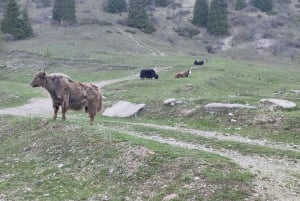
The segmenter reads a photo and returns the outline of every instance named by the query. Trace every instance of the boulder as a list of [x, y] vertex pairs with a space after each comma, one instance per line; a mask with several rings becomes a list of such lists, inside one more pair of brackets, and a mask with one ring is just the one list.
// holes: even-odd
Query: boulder
[[240, 104], [224, 103], [211, 103], [204, 106], [205, 111], [206, 110], [213, 111], [219, 111], [227, 109], [256, 109], [256, 107], [254, 106]]
[[132, 116], [138, 112], [145, 107], [145, 104], [136, 104], [125, 101], [120, 101], [116, 103], [109, 108], [108, 108], [104, 111], [102, 115], [104, 116], [113, 117], [128, 117]]
[[180, 100], [176, 100], [175, 98], [169, 98], [171, 99], [166, 99], [164, 102], [165, 105], [169, 105], [174, 106], [176, 104], [181, 104], [184, 102]]
[[170, 194], [164, 197], [163, 200], [163, 201], [167, 201], [176, 200], [178, 199], [178, 195], [174, 193], [172, 194]]
[[174, 106], [176, 101], [176, 99], [174, 98], [169, 98], [171, 99], [166, 99], [164, 102], [165, 105], [169, 105]]
[[261, 99], [260, 102], [264, 104], [275, 105], [273, 106], [279, 107], [285, 109], [291, 109], [296, 107], [296, 103], [295, 103], [291, 101], [280, 99]]
[[291, 92], [296, 94], [300, 94], [300, 90], [291, 90]]

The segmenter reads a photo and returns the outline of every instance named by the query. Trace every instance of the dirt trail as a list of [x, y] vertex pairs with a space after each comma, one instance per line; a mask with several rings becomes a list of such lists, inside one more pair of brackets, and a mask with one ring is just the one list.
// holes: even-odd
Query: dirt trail
[[[0, 109], [0, 115], [6, 114], [18, 116], [40, 116], [46, 114], [51, 114], [53, 113], [52, 102], [51, 104], [51, 99], [50, 97], [48, 98], [34, 98], [30, 99], [28, 103], [22, 106], [11, 108]], [[99, 82], [93, 83], [94, 84], [101, 88], [105, 86], [125, 81], [137, 78], [137, 75], [131, 75], [126, 77], [117, 79], [107, 80]]]
[[270, 148], [284, 150], [295, 151], [300, 153], [300, 147], [296, 145], [292, 144], [277, 143], [266, 140], [253, 139], [249, 139], [249, 138], [237, 135], [221, 133], [217, 132], [204, 131], [200, 130], [187, 128], [179, 127], [174, 127], [170, 126], [153, 124], [147, 123], [128, 123], [126, 124], [135, 125], [139, 125], [152, 128], [167, 130], [183, 132], [190, 133], [190, 134], [202, 136], [208, 138], [213, 138], [218, 140], [238, 142], [247, 144], [254, 145], [262, 146]]
[[[256, 200], [256, 199], [280, 201], [285, 200], [290, 201], [299, 200], [300, 194], [300, 182], [298, 178], [300, 170], [300, 165], [299, 161], [290, 161], [287, 159], [268, 158], [254, 155], [252, 156], [245, 156], [237, 152], [223, 149], [218, 150], [216, 149], [206, 147], [200, 144], [193, 144], [168, 138], [163, 138], [158, 135], [152, 136], [148, 136], [138, 133], [117, 128], [106, 127], [102, 125], [98, 125], [101, 129], [114, 130], [141, 138], [154, 140], [159, 142], [191, 149], [196, 149], [213, 153], [229, 158], [240, 165], [242, 167], [249, 170], [256, 175], [255, 182], [255, 186], [256, 194], [249, 200]], [[272, 142], [265, 140], [255, 140], [236, 135], [229, 135], [221, 133], [204, 131], [179, 127], [173, 127], [164, 125], [160, 125], [143, 123], [127, 123], [133, 125], [140, 125], [153, 128], [173, 131], [175, 130], [218, 140], [232, 141], [255, 145], [265, 146], [271, 148], [286, 150], [290, 150], [300, 152], [299, 146], [287, 144], [281, 144]], [[8, 108], [0, 110], [0, 114], [7, 114], [21, 116], [41, 116], [47, 114], [52, 114], [51, 99], [49, 98], [33, 98], [25, 105], [13, 108]], [[117, 83], [137, 78], [137, 75], [131, 75], [123, 78], [103, 81], [95, 83], [100, 88], [108, 85]], [[166, 69], [168, 67], [157, 70]]]
[[[255, 200], [260, 199], [264, 200], [281, 201], [298, 201], [300, 195], [299, 188], [300, 186], [299, 181], [294, 175], [299, 174], [300, 166], [300, 162], [290, 161], [286, 159], [277, 159], [258, 156], [257, 155], [251, 156], [246, 156], [239, 153], [235, 151], [223, 149], [219, 150], [212, 148], [206, 147], [205, 145], [197, 144], [193, 144], [181, 141], [176, 140], [171, 138], [164, 138], [158, 135], [147, 136], [137, 132], [122, 130], [116, 128], [106, 127], [99, 124], [99, 128], [109, 130], [120, 132], [129, 135], [168, 144], [189, 149], [195, 149], [208, 152], [217, 154], [228, 158], [238, 164], [243, 168], [247, 169], [255, 175], [256, 175], [255, 182], [255, 189], [256, 193], [250, 198], [247, 200]], [[150, 124], [155, 128], [160, 128], [160, 125]], [[150, 126], [149, 123], [145, 125]]]

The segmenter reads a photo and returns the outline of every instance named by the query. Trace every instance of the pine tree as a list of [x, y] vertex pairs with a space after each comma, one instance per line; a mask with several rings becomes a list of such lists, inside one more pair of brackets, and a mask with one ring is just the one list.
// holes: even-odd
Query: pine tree
[[22, 13], [22, 19], [23, 21], [22, 26], [23, 24], [22, 28], [24, 31], [25, 37], [27, 37], [32, 36], [33, 32], [32, 26], [30, 22], [29, 15], [28, 17], [28, 12], [27, 8], [25, 8]]
[[273, 6], [273, 1], [271, 0], [253, 0], [252, 2], [254, 6], [258, 8], [262, 11], [264, 12], [268, 12], [272, 10]]
[[119, 13], [127, 11], [127, 5], [126, 0], [107, 0], [105, 3], [104, 9], [106, 12], [115, 13]]
[[166, 7], [170, 2], [167, 0], [155, 0], [155, 6], [160, 7]]
[[235, 6], [235, 10], [238, 10], [236, 11], [241, 10], [246, 7], [246, 3], [245, 0], [236, 0]]
[[55, 0], [52, 12], [53, 12], [52, 17], [53, 20], [58, 22], [60, 23], [64, 21], [69, 22], [75, 22], [76, 20], [76, 16], [75, 1], [73, 0]]
[[197, 26], [201, 26], [205, 27], [207, 25], [208, 11], [208, 5], [207, 0], [196, 0], [194, 7], [192, 23]]
[[62, 3], [63, 11], [62, 20], [64, 21], [71, 22], [75, 22], [76, 20], [76, 13], [75, 4], [75, 0], [63, 0]]
[[9, 0], [11, 1], [7, 1], [7, 4], [5, 10], [4, 17], [1, 22], [1, 31], [4, 33], [8, 33], [12, 35], [17, 39], [23, 39], [29, 36], [31, 36], [33, 31], [30, 22], [27, 11], [27, 9], [24, 10], [22, 14], [24, 15], [20, 16], [20, 13], [19, 8], [16, 2], [16, 0]]
[[64, 0], [55, 0], [54, 5], [52, 11], [52, 18], [54, 21], [61, 22], [62, 20], [62, 16], [63, 12], [62, 1]]
[[217, 36], [224, 35], [228, 33], [228, 27], [227, 8], [227, 4], [225, 0], [212, 0], [208, 16], [207, 29], [209, 33]]
[[6, 43], [4, 39], [3, 34], [4, 33], [0, 32], [0, 53], [6, 51]]
[[135, 27], [141, 29], [145, 32], [150, 33], [154, 31], [155, 31], [154, 27], [150, 24], [146, 10], [146, 2], [143, 0], [130, 0], [129, 3], [129, 7], [128, 20], [127, 22], [129, 26]]

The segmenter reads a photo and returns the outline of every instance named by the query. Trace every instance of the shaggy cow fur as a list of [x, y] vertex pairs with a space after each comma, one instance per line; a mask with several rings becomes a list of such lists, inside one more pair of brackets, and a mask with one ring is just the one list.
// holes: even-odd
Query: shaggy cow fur
[[194, 65], [202, 65], [206, 62], [204, 60], [198, 61], [199, 60], [195, 60], [194, 63]]
[[182, 78], [187, 77], [191, 74], [191, 70], [187, 70], [187, 71], [180, 72], [175, 75], [175, 78]]
[[29, 86], [36, 87], [42, 87], [46, 89], [49, 93], [52, 99], [53, 106], [54, 112], [53, 118], [56, 119], [57, 117], [57, 113], [60, 106], [62, 111], [62, 117], [65, 121], [66, 117], [65, 114], [68, 109], [75, 110], [80, 110], [84, 108], [89, 115], [90, 119], [90, 124], [92, 124], [94, 120], [95, 114], [102, 109], [102, 96], [99, 91], [97, 86], [90, 84], [85, 84], [78, 82], [74, 81], [68, 76], [64, 74], [58, 73], [48, 74], [43, 70], [38, 72]]
[[147, 78], [151, 79], [153, 78], [158, 79], [159, 76], [156, 73], [153, 69], [144, 69], [140, 71], [140, 78], [142, 79]]

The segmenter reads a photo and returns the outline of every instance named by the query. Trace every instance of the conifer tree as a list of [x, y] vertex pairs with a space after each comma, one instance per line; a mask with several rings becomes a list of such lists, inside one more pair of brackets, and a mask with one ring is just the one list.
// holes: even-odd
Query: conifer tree
[[29, 16], [28, 15], [28, 11], [26, 7], [22, 12], [22, 20], [23, 18], [22, 29], [24, 30], [24, 34], [26, 34], [23, 36], [27, 37], [32, 36], [33, 32], [32, 26], [30, 22]]
[[245, 0], [236, 0], [235, 5], [235, 10], [241, 10], [246, 7], [246, 3]]
[[129, 3], [129, 7], [128, 20], [127, 22], [129, 26], [135, 27], [141, 29], [145, 32], [150, 33], [154, 31], [155, 30], [153, 26], [150, 24], [146, 10], [146, 2], [143, 0], [130, 0]]
[[196, 0], [194, 7], [192, 23], [197, 26], [201, 26], [205, 27], [207, 23], [208, 13], [208, 5], [207, 0]]
[[207, 29], [210, 34], [218, 36], [227, 34], [228, 32], [228, 27], [227, 8], [227, 4], [225, 0], [212, 0], [208, 16]]
[[254, 6], [260, 9], [261, 11], [266, 12], [271, 11], [273, 7], [273, 0], [253, 0], [252, 2]]
[[155, 0], [155, 6], [160, 7], [166, 7], [170, 2], [167, 0]]
[[4, 17], [1, 22], [1, 31], [4, 33], [8, 33], [12, 35], [17, 39], [23, 39], [29, 36], [31, 36], [33, 31], [30, 22], [27, 11], [27, 9], [23, 11], [23, 15], [21, 17], [20, 13], [19, 8], [16, 2], [16, 0], [8, 0], [7, 3], [5, 10]]
[[127, 5], [126, 0], [107, 0], [105, 3], [104, 9], [106, 12], [115, 13], [119, 13], [127, 11]]
[[54, 3], [54, 5], [52, 11], [52, 20], [59, 22], [63, 21], [62, 20], [63, 9], [62, 4], [62, 0], [55, 0]]
[[75, 22], [76, 20], [76, 13], [75, 4], [75, 0], [63, 0], [62, 3], [63, 11], [62, 20], [64, 21], [71, 22]]
[[52, 12], [53, 12], [52, 17], [53, 20], [58, 22], [61, 23], [62, 21], [71, 22], [75, 22], [76, 20], [76, 16], [75, 1], [73, 0], [55, 0]]

